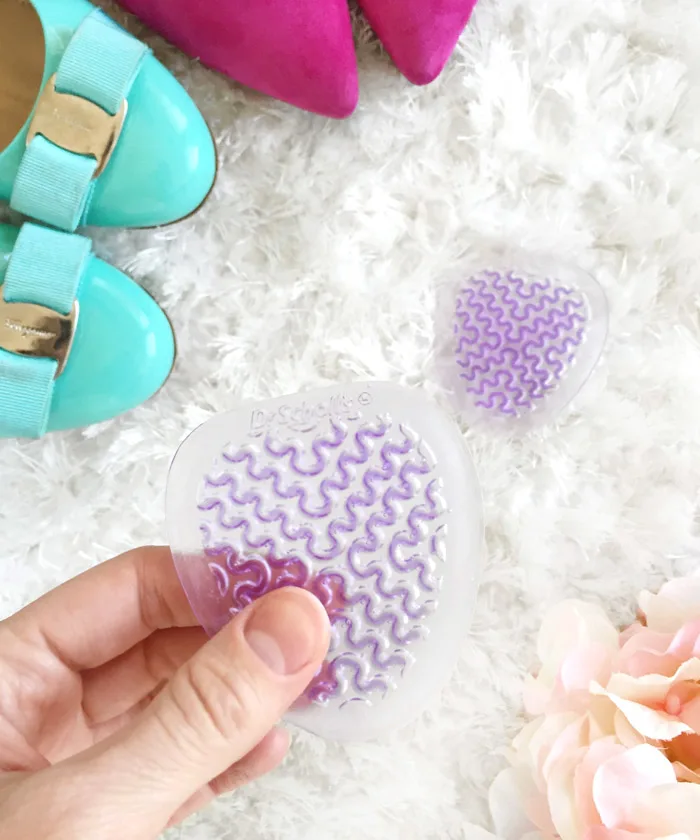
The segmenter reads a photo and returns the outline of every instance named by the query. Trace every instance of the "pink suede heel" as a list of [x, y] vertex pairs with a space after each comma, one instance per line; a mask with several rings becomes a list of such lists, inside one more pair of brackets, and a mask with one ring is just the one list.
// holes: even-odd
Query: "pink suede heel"
[[355, 109], [358, 99], [358, 78], [351, 21], [346, 0], [196, 0], [120, 0], [122, 5], [189, 55], [245, 85], [306, 110], [330, 117], [341, 118], [349, 116]]
[[417, 85], [429, 84], [441, 73], [470, 17], [477, 0], [357, 0], [372, 27], [399, 69], [408, 80]]

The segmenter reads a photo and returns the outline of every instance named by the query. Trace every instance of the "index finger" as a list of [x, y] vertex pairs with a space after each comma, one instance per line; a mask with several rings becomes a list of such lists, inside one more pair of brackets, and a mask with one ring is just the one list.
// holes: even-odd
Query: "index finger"
[[194, 626], [198, 624], [180, 584], [169, 547], [145, 547], [133, 550], [103, 563], [60, 586], [26, 607], [2, 623], [16, 636], [30, 643], [44, 647], [73, 670], [79, 671], [96, 667], [115, 658], [156, 631], [168, 628]]

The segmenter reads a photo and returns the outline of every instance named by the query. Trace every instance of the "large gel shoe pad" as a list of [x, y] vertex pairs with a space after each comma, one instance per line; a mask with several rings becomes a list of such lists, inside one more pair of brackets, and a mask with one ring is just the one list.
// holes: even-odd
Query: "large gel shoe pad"
[[179, 574], [195, 613], [211, 635], [258, 597], [282, 586], [301, 586], [315, 594], [327, 610], [332, 625], [331, 644], [325, 663], [287, 719], [324, 737], [343, 740], [373, 738], [414, 719], [449, 676], [469, 624], [477, 586], [482, 533], [480, 495], [476, 474], [457, 425], [438, 407], [417, 392], [387, 384], [365, 383], [331, 388], [250, 405], [208, 421], [185, 440], [173, 462], [168, 483], [167, 504], [169, 537]]

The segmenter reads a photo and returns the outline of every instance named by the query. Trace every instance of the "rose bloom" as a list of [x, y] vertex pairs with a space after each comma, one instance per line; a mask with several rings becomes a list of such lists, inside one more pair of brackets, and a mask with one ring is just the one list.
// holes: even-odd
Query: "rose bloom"
[[496, 834], [466, 832], [468, 840], [492, 837], [509, 840], [700, 840], [700, 576], [670, 581], [655, 595], [644, 591], [640, 597], [640, 619], [620, 634], [600, 608], [578, 601], [567, 601], [554, 608], [544, 620], [538, 639], [539, 672], [525, 686], [525, 709], [535, 717], [514, 740], [510, 767], [495, 781], [490, 798]]

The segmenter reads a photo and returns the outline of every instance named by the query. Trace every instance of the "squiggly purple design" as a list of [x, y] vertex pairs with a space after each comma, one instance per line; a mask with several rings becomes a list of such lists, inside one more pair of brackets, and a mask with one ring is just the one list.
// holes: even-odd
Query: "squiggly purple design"
[[[282, 459], [290, 455], [290, 465], [293, 471], [302, 476], [315, 476], [322, 472], [327, 466], [327, 461], [323, 454], [324, 449], [335, 448], [343, 442], [344, 436], [335, 435], [330, 441], [322, 438], [312, 441], [312, 451], [316, 462], [310, 467], [305, 467], [301, 465], [303, 454], [298, 444], [290, 444], [276, 445], [270, 436], [265, 439], [264, 448], [266, 453], [277, 459]], [[386, 426], [382, 425], [379, 429], [366, 428], [359, 431], [355, 437], [359, 452], [359, 463], [365, 463], [372, 451], [366, 444], [367, 439], [380, 438], [386, 433]], [[337, 424], [333, 423], [334, 433], [339, 428]]]
[[508, 416], [517, 417], [534, 410], [550, 391], [556, 388], [566, 374], [586, 336], [590, 317], [586, 300], [581, 293], [549, 279], [529, 281], [512, 271], [505, 275], [491, 270], [469, 280], [457, 297], [453, 324], [455, 360], [464, 389], [477, 406]]
[[364, 672], [361, 660], [353, 653], [345, 653], [332, 660], [330, 670], [341, 692], [345, 694], [347, 682], [340, 672], [340, 668], [349, 668], [352, 672], [352, 684], [358, 694], [365, 695], [374, 692], [386, 693], [390, 686], [387, 679], [379, 675], [368, 677]]
[[[427, 487], [425, 493], [427, 505], [421, 510], [420, 506], [414, 507], [408, 515], [409, 537], [404, 536], [404, 532], [396, 533], [391, 539], [388, 555], [391, 567], [400, 573], [417, 572], [419, 579], [428, 591], [433, 588], [429, 582], [429, 569], [421, 556], [413, 555], [404, 561], [398, 559], [398, 550], [400, 546], [416, 548], [422, 540], [422, 535], [416, 523], [420, 521], [433, 521], [439, 517], [439, 505], [436, 486], [437, 482], [433, 479]], [[347, 564], [357, 578], [364, 579], [376, 575], [380, 583], [385, 574], [384, 569], [372, 563], [364, 570], [358, 565], [357, 558], [359, 554], [374, 554], [380, 546], [380, 539], [375, 527], [382, 514], [374, 514], [365, 527], [365, 536], [354, 540], [347, 553]], [[396, 525], [396, 516], [392, 509], [394, 514], [390, 520], [385, 520], [383, 524]], [[385, 510], [388, 505], [385, 498]]]
[[307, 701], [322, 702], [354, 692], [362, 697], [386, 693], [413, 660], [407, 648], [422, 635], [423, 620], [436, 607], [441, 578], [436, 573], [436, 560], [441, 562], [436, 535], [445, 527], [439, 522], [445, 510], [433, 464], [423, 453], [421, 440], [401, 425], [398, 439], [392, 437], [392, 422], [384, 417], [349, 434], [347, 426], [332, 421], [329, 435], [306, 441], [279, 442], [268, 436], [260, 447], [247, 446], [224, 453], [217, 469], [204, 479], [199, 507], [204, 517], [201, 528], [204, 548], [221, 597], [228, 600], [233, 614], [272, 589], [288, 585], [303, 586], [316, 594], [329, 612], [334, 630], [331, 656], [306, 692]]

